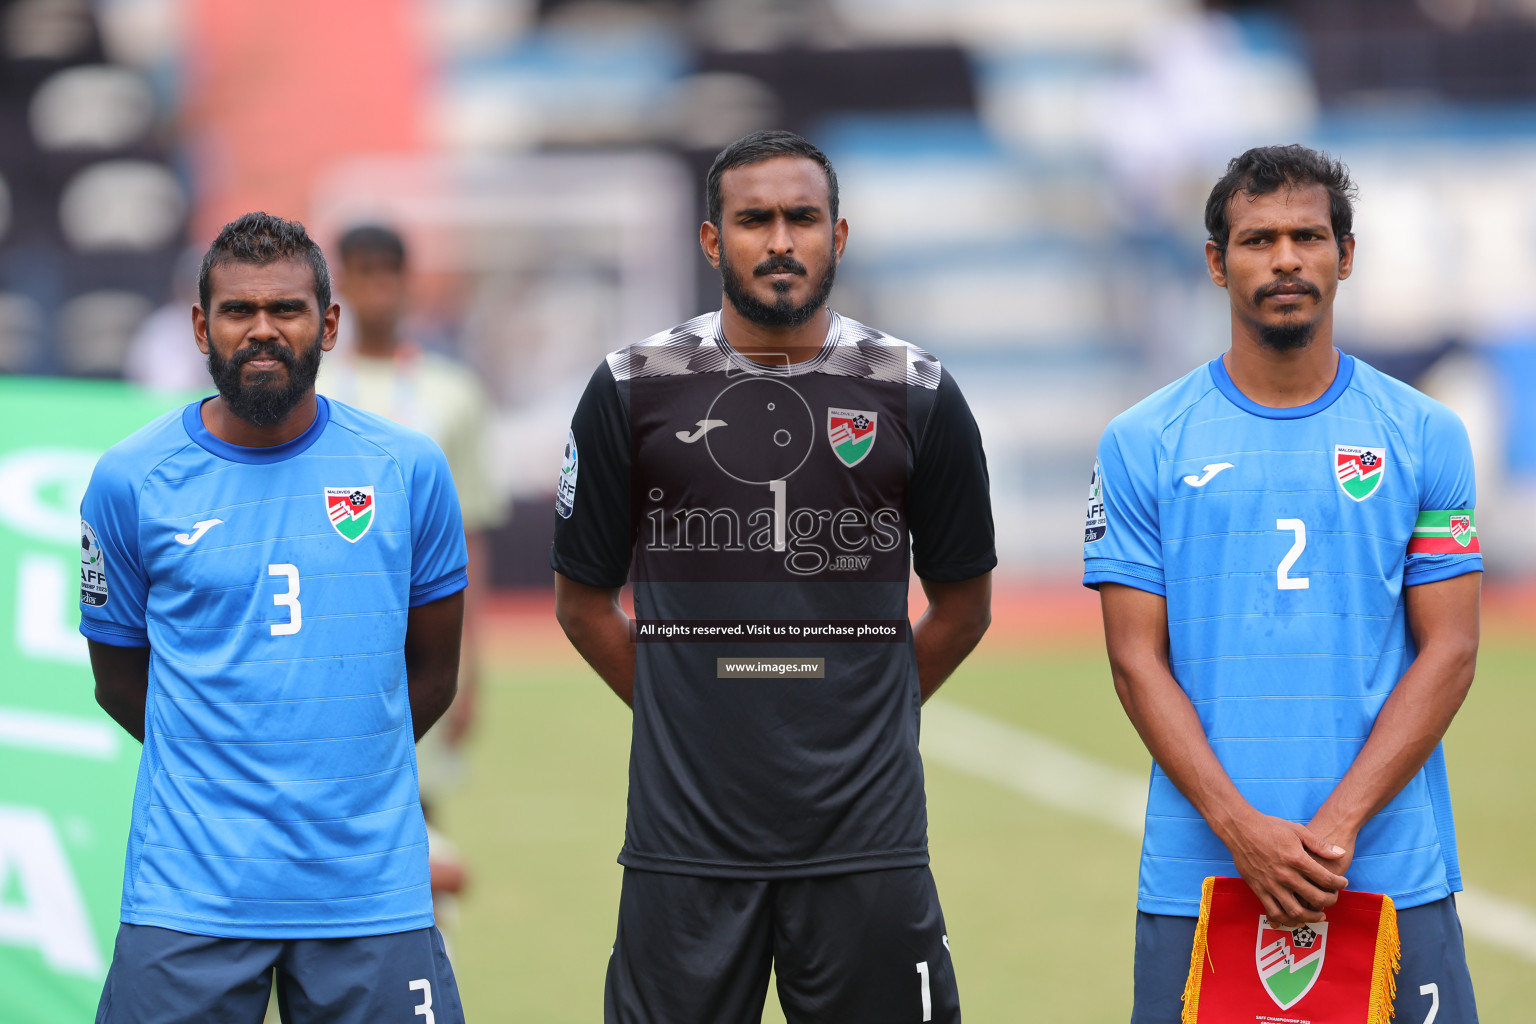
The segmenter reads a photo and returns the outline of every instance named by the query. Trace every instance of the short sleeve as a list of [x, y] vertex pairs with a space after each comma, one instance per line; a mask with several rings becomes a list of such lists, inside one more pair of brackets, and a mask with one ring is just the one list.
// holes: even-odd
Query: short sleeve
[[409, 472], [412, 549], [410, 607], [417, 607], [452, 595], [466, 586], [468, 557], [460, 508], [454, 482], [445, 457], [435, 443], [422, 438], [422, 452], [404, 468]]
[[630, 516], [630, 436], [627, 414], [610, 367], [605, 360], [594, 373], [578, 405], [567, 436], [557, 485], [555, 530], [550, 566], [566, 578], [588, 585], [607, 589], [621, 587], [627, 580], [634, 544]]
[[1419, 512], [1406, 554], [1403, 583], [1410, 586], [1436, 582], [1483, 569], [1475, 518], [1476, 484], [1470, 444], [1464, 424], [1453, 411], [1437, 403], [1424, 423], [1421, 450]]
[[110, 451], [97, 464], [81, 504], [80, 591], [81, 617], [80, 632], [90, 640], [119, 647], [149, 647], [146, 612], [148, 581], [140, 556], [138, 532], [138, 481], [116, 464]]
[[980, 433], [966, 401], [950, 374], [944, 369], [929, 417], [917, 442], [907, 503], [908, 522], [913, 540], [913, 567], [918, 577], [938, 582], [956, 582], [975, 578], [993, 569], [997, 562], [988, 470]]
[[1118, 583], [1162, 596], [1165, 592], [1157, 488], [1158, 469], [1157, 448], [1151, 437], [1139, 444], [1126, 443], [1136, 435], [1118, 418], [1106, 431], [1101, 440], [1090, 484], [1084, 538], [1084, 585], [1096, 590], [1101, 583]]

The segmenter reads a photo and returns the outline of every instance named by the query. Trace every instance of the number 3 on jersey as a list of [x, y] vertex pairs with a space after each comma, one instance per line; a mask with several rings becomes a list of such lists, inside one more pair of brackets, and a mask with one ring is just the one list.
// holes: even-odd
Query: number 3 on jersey
[[287, 592], [273, 594], [273, 604], [279, 607], [287, 607], [289, 614], [289, 622], [271, 624], [270, 631], [272, 636], [284, 636], [296, 634], [301, 630], [303, 621], [301, 604], [298, 599], [300, 592], [300, 581], [299, 572], [294, 564], [269, 564], [267, 571], [269, 576], [286, 578], [288, 586]]
[[1276, 529], [1282, 531], [1293, 531], [1295, 538], [1294, 544], [1280, 562], [1276, 570], [1277, 588], [1281, 590], [1309, 589], [1310, 578], [1289, 576], [1289, 572], [1304, 551], [1306, 544], [1306, 527], [1301, 519], [1276, 519]]

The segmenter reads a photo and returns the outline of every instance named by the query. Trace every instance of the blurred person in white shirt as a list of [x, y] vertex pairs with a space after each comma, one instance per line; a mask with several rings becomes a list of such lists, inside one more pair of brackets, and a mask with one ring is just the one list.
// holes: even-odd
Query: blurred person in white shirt
[[474, 722], [478, 692], [478, 639], [489, 567], [485, 533], [505, 520], [506, 504], [487, 478], [485, 452], [490, 409], [486, 394], [471, 370], [446, 356], [423, 348], [401, 333], [408, 300], [408, 272], [405, 245], [398, 232], [380, 224], [350, 228], [340, 239], [339, 295], [352, 322], [352, 344], [323, 361], [316, 389], [331, 398], [378, 414], [428, 434], [444, 450], [459, 494], [469, 554], [463, 641], [458, 695], [447, 713], [417, 744], [421, 800], [429, 824], [434, 895], [439, 905], [440, 926], [445, 911], [452, 917], [451, 896], [463, 886], [464, 867], [449, 843], [435, 828], [434, 806], [463, 775], [462, 743]]
[[123, 372], [125, 379], [152, 390], [166, 392], [197, 391], [210, 392], [212, 387], [206, 358], [197, 347], [192, 325], [192, 307], [198, 302], [197, 281], [203, 249], [189, 246], [177, 259], [172, 275], [170, 300], [146, 317], [131, 339], [125, 356]]

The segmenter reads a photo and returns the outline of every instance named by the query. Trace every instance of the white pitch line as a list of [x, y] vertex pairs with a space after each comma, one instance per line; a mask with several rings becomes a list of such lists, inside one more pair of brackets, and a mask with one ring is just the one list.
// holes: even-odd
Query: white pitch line
[[0, 745], [100, 760], [110, 760], [116, 757], [120, 746], [119, 731], [115, 725], [72, 716], [0, 707]]
[[[993, 717], [944, 700], [934, 700], [925, 705], [922, 716], [922, 752], [925, 758], [1005, 787], [1051, 807], [1116, 828], [1138, 838], [1142, 835], [1148, 780], [1090, 758], [1055, 741], [1012, 726]], [[1456, 896], [1461, 923], [1470, 937], [1536, 962], [1536, 911], [1478, 889], [1468, 888]]]

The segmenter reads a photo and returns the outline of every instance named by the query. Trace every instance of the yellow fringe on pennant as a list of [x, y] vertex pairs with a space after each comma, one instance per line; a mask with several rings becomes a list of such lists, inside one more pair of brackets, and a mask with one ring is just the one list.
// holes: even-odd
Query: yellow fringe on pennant
[[[1199, 917], [1192, 950], [1190, 968], [1182, 998], [1183, 1004], [1180, 1024], [1197, 1024], [1197, 1020], [1204, 963], [1208, 955], [1207, 940], [1215, 881], [1215, 877], [1206, 877], [1203, 883]], [[1388, 1003], [1388, 1013], [1392, 1012], [1390, 997]], [[1369, 1024], [1378, 1024], [1373, 1016]], [[1394, 914], [1393, 936], [1396, 936]]]
[[1367, 1024], [1389, 1024], [1394, 1012], [1393, 1007], [1396, 990], [1396, 977], [1400, 964], [1400, 942], [1395, 905], [1390, 897], [1383, 896], [1372, 972]]

